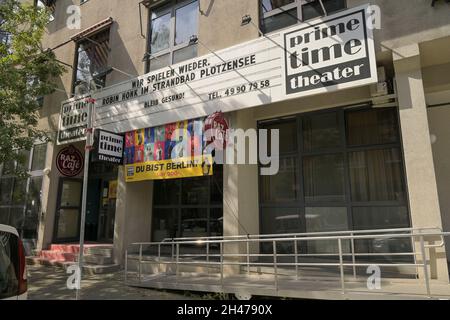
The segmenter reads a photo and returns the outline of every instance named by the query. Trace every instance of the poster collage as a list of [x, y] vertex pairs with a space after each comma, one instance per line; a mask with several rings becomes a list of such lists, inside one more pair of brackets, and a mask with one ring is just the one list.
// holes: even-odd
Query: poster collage
[[132, 131], [125, 134], [125, 145], [124, 164], [126, 165], [173, 160], [191, 157], [202, 156], [204, 144], [203, 133], [204, 119], [197, 119], [177, 122], [156, 127]]

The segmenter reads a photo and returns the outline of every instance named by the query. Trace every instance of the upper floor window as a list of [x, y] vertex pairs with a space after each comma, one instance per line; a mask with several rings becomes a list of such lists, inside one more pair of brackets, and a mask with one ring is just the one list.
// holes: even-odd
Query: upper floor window
[[82, 95], [105, 86], [108, 67], [109, 43], [109, 28], [96, 34], [83, 38], [77, 42], [77, 47], [76, 51], [74, 76], [73, 91], [74, 95]]
[[260, 0], [261, 24], [263, 32], [267, 33], [299, 23], [308, 20], [319, 17], [326, 16], [338, 11], [346, 8], [346, 0]]
[[153, 71], [197, 56], [197, 44], [190, 41], [191, 37], [198, 34], [198, 15], [199, 9], [198, 0], [185, 0], [183, 1], [171, 1], [168, 5], [150, 10], [149, 35], [148, 52], [146, 61], [147, 65], [146, 67], [148, 71]]
[[[41, 208], [41, 192], [47, 157], [47, 144], [43, 143], [34, 145], [31, 151], [19, 151], [21, 161], [13, 161], [8, 163], [0, 164], [0, 224], [6, 224], [15, 227], [19, 232], [22, 238], [29, 239], [36, 239], [39, 220], [39, 215]], [[28, 172], [29, 176], [25, 177], [15, 175], [15, 171], [19, 169]]]
[[46, 8], [48, 9], [50, 13], [49, 22], [51, 22], [55, 20], [56, 2], [56, 0], [35, 0], [34, 2], [36, 7], [42, 8]]

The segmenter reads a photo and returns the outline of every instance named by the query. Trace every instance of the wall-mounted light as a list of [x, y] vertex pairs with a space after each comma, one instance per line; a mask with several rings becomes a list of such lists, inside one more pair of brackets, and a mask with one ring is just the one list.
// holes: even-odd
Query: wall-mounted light
[[251, 16], [247, 14], [248, 15], [245, 15], [242, 17], [241, 26], [244, 26], [249, 24], [252, 20]]

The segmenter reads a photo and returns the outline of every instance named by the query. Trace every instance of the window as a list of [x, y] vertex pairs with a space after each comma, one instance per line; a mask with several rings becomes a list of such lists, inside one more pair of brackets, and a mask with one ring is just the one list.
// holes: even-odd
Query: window
[[181, 179], [155, 181], [154, 184], [152, 237], [153, 241], [158, 242], [166, 238], [185, 237], [221, 236], [223, 232], [222, 220], [223, 216], [223, 166], [215, 164], [213, 176], [200, 177]]
[[106, 78], [108, 71], [108, 58], [110, 49], [109, 44], [109, 29], [82, 39], [77, 43], [75, 66], [76, 64], [76, 70], [74, 70], [74, 74], [73, 93], [76, 95], [81, 95], [97, 89], [105, 87], [106, 83]]
[[[8, 47], [11, 41], [11, 35], [7, 32], [1, 29], [3, 22], [4, 24], [4, 18], [3, 20], [0, 16], [0, 45], [4, 45], [7, 47]], [[1, 5], [3, 0], [0, 0], [0, 5]]]
[[[18, 229], [21, 238], [31, 242], [32, 247], [37, 235], [37, 231], [39, 216], [41, 209], [41, 191], [44, 173], [43, 172], [45, 167], [47, 144], [36, 144], [30, 152], [21, 151], [23, 162], [22, 164], [18, 162], [0, 165], [0, 224], [5, 224], [10, 225]], [[19, 166], [23, 166], [29, 173], [29, 178], [21, 178], [14, 176], [14, 169]]]
[[193, 58], [197, 56], [197, 44], [189, 42], [192, 36], [197, 36], [198, 32], [198, 1], [174, 1], [168, 5], [161, 7], [150, 9], [149, 36], [148, 50], [149, 54], [147, 60], [147, 70], [152, 71]]
[[260, 0], [261, 24], [263, 32], [267, 33], [318, 17], [326, 16], [338, 11], [346, 8], [346, 0]]
[[[274, 234], [281, 233], [334, 231], [372, 229], [406, 228], [411, 225], [408, 211], [403, 159], [399, 133], [398, 112], [396, 108], [372, 109], [368, 108], [328, 110], [300, 115], [290, 120], [262, 122], [259, 128], [280, 130], [280, 170], [276, 176], [260, 176], [261, 222], [261, 232]], [[336, 243], [324, 242], [304, 243], [304, 249], [311, 253], [331, 253], [337, 250]], [[375, 252], [380, 249], [375, 243], [359, 241], [356, 246], [360, 252]], [[393, 252], [406, 248], [408, 244], [399, 241], [385, 244]], [[284, 247], [286, 253], [291, 252], [288, 247]], [[401, 247], [390, 247], [396, 243]]]
[[35, 0], [34, 5], [40, 8], [46, 8], [50, 13], [49, 22], [51, 22], [55, 20], [56, 2], [56, 0]]

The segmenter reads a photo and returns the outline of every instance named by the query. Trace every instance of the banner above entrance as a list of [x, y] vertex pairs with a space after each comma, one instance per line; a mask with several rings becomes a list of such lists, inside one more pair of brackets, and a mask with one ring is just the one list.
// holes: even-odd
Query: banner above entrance
[[[285, 29], [281, 32], [272, 34], [197, 58], [180, 63], [92, 93], [92, 97], [96, 101], [95, 127], [121, 133], [143, 128], [154, 127], [173, 122], [204, 117], [217, 111], [228, 112], [264, 105], [280, 101], [365, 85], [377, 82], [377, 74], [373, 35], [370, 23], [369, 5], [364, 5]], [[67, 104], [74, 103], [71, 99]], [[69, 132], [63, 136], [69, 136]]]
[[148, 180], [170, 179], [212, 175], [213, 172], [212, 167], [213, 162], [211, 154], [205, 153], [204, 122], [201, 118], [196, 120], [182, 121], [161, 126], [133, 131], [125, 133], [125, 173], [127, 182], [132, 182]]

